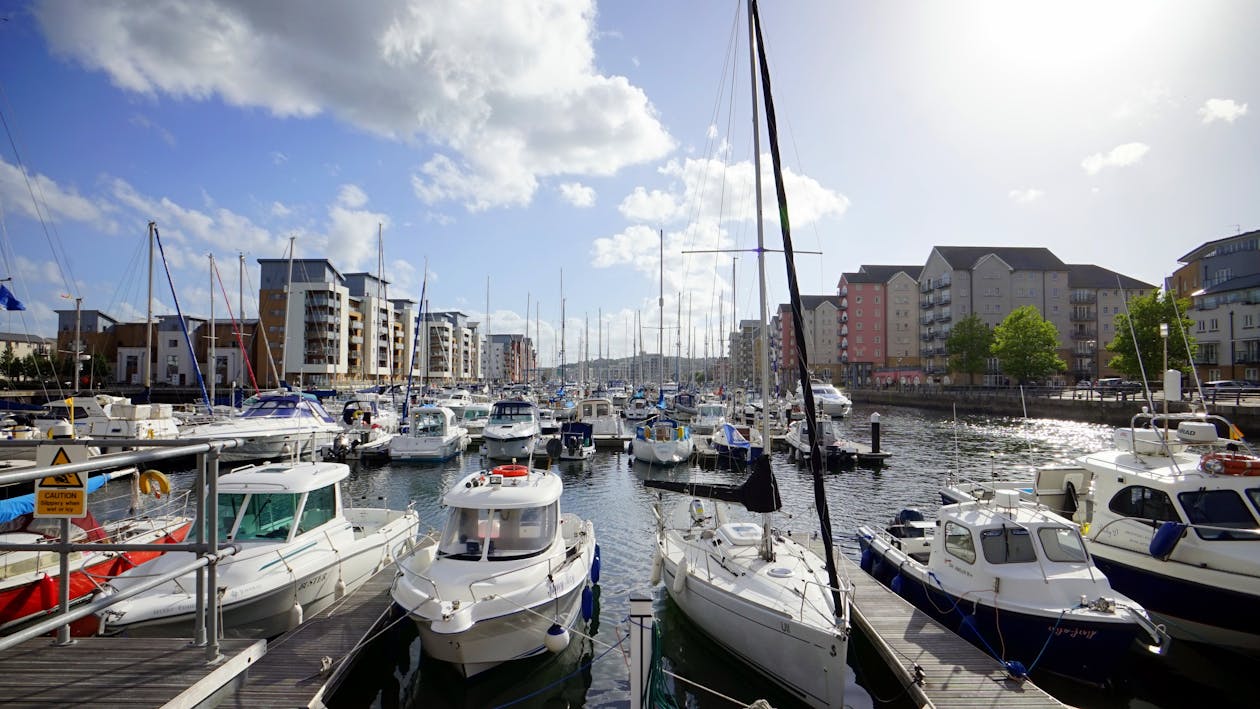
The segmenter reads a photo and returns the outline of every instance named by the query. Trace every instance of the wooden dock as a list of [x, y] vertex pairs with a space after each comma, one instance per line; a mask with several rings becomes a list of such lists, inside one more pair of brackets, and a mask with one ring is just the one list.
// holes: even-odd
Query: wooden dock
[[243, 684], [236, 691], [231, 703], [244, 707], [277, 706], [323, 706], [323, 699], [331, 695], [349, 671], [361, 642], [376, 631], [389, 612], [392, 604], [389, 592], [397, 567], [391, 564], [380, 571], [354, 592], [305, 622], [297, 628], [268, 642], [266, 655], [252, 666]]
[[[885, 587], [842, 554], [837, 552], [841, 574], [851, 579], [854, 587], [852, 618], [854, 625], [865, 634], [918, 705], [943, 709], [964, 709], [1022, 707], [1062, 708], [1066, 706], [1027, 680], [1021, 683], [1008, 679], [1006, 671], [993, 659]], [[822, 553], [822, 542], [816, 542], [816, 552]], [[918, 670], [922, 673], [922, 681], [915, 681]]]
[[181, 708], [215, 704], [229, 693], [234, 683], [264, 655], [266, 640], [229, 639], [222, 641], [220, 647], [222, 658], [215, 664], [207, 664], [205, 648], [191, 645], [188, 639], [122, 638], [79, 638], [71, 645], [58, 647], [46, 636], [25, 642], [0, 654], [0, 702], [8, 708], [90, 705], [97, 709], [112, 707], [162, 707]]

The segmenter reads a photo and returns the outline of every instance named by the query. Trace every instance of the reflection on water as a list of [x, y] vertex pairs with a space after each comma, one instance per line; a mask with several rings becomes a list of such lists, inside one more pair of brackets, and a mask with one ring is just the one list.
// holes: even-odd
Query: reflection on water
[[[625, 634], [631, 592], [651, 592], [663, 631], [665, 664], [671, 670], [745, 703], [761, 697], [780, 709], [795, 706], [793, 700], [700, 634], [658, 588], [648, 588], [655, 531], [651, 505], [658, 493], [641, 485], [647, 477], [734, 483], [742, 482], [742, 473], [680, 466], [669, 470], [634, 463], [623, 453], [600, 451], [592, 460], [552, 466], [565, 482], [562, 509], [593, 520], [603, 556], [599, 606], [591, 641], [576, 638], [563, 653], [502, 666], [466, 682], [446, 666], [422, 658], [415, 630], [406, 619], [373, 643], [345, 690], [332, 699], [335, 706], [428, 707], [628, 707], [628, 671], [619, 649], [612, 649]], [[955, 421], [938, 413], [896, 408], [882, 410], [882, 445], [893, 457], [880, 470], [860, 467], [826, 473], [825, 487], [838, 549], [856, 559], [859, 552], [852, 532], [860, 524], [883, 525], [901, 507], [916, 507], [934, 515], [940, 486], [953, 472], [980, 479], [1027, 479], [1031, 465], [1062, 460], [1109, 445], [1110, 428], [1077, 422], [970, 416]], [[1260, 688], [1255, 660], [1230, 653], [1176, 642], [1170, 655], [1160, 658], [1131, 652], [1127, 683], [1104, 692], [1057, 678], [1036, 676], [1036, 680], [1071, 705], [1093, 707], [1247, 706]], [[484, 465], [478, 454], [473, 452], [441, 465], [360, 467], [353, 472], [347, 487], [354, 504], [416, 506], [425, 528], [441, 525], [440, 495], [465, 472]], [[852, 707], [909, 706], [901, 689], [886, 673], [860, 636], [850, 643], [850, 680], [846, 704]], [[809, 468], [777, 452], [772, 458], [785, 506], [775, 526], [810, 533], [818, 529]], [[680, 706], [730, 708], [728, 701], [675, 681]], [[870, 408], [858, 407], [846, 424], [854, 438], [868, 440]]]

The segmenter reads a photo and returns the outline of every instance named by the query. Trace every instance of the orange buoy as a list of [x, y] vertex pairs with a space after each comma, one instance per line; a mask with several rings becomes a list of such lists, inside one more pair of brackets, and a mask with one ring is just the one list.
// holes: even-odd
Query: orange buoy
[[492, 474], [497, 474], [506, 477], [519, 477], [528, 475], [529, 469], [523, 465], [501, 465], [492, 469]]

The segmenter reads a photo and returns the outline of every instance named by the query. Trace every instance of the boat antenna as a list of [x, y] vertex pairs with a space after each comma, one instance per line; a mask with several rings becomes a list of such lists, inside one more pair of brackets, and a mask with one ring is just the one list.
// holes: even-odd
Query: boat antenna
[[751, 30], [755, 35], [767, 129], [783, 243], [799, 374], [810, 441], [809, 465], [812, 474], [815, 503], [819, 518], [829, 584], [835, 611], [839, 613], [843, 606], [833, 546], [832, 531], [822, 474], [822, 456], [819, 440], [815, 401], [809, 382], [807, 347], [798, 280], [790, 231], [790, 223], [778, 141], [777, 126], [764, 43], [756, 0], [748, 0]]
[[1156, 411], [1153, 401], [1153, 396], [1148, 385], [1145, 365], [1140, 352], [1138, 339], [1132, 317], [1121, 281], [1119, 274], [1116, 274], [1117, 289], [1120, 290], [1122, 303], [1125, 310], [1126, 319], [1141, 377], [1144, 394], [1150, 411]]

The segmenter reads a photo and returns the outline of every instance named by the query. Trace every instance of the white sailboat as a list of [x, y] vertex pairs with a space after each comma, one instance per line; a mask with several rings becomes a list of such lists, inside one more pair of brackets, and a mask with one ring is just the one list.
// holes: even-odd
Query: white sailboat
[[[656, 410], [657, 416], [637, 426], [631, 446], [631, 455], [638, 461], [656, 465], [675, 465], [689, 460], [694, 450], [691, 428], [673, 419], [665, 417], [661, 404], [664, 398], [664, 382], [658, 383], [659, 401]], [[664, 377], [663, 322], [663, 259], [663, 231], [661, 235], [660, 274], [661, 291], [658, 299], [660, 328], [658, 338], [661, 377]]]
[[[811, 707], [843, 707], [844, 698], [851, 589], [837, 579], [832, 553], [829, 522], [817, 456], [812, 457], [816, 499], [823, 534], [824, 558], [788, 535], [772, 529], [769, 515], [782, 505], [767, 454], [755, 460], [749, 477], [741, 487], [649, 480], [644, 485], [688, 494], [666, 511], [662, 501], [656, 504], [657, 536], [653, 575], [663, 581], [671, 598], [696, 625], [725, 648]], [[759, 160], [756, 189], [762, 332], [766, 332], [766, 297]], [[755, 0], [748, 0], [750, 53], [755, 52], [760, 38]], [[784, 246], [789, 268], [789, 285], [794, 301], [799, 302], [790, 242], [785, 230]], [[741, 503], [747, 511], [762, 514], [760, 523], [735, 520], [729, 503]], [[769, 366], [761, 367], [762, 400], [768, 400]], [[761, 416], [763, 435], [769, 441], [768, 416]], [[812, 395], [806, 398], [807, 416], [814, 416]], [[786, 214], [785, 198], [779, 184], [780, 213]], [[759, 140], [754, 137], [754, 155], [759, 156]]]

